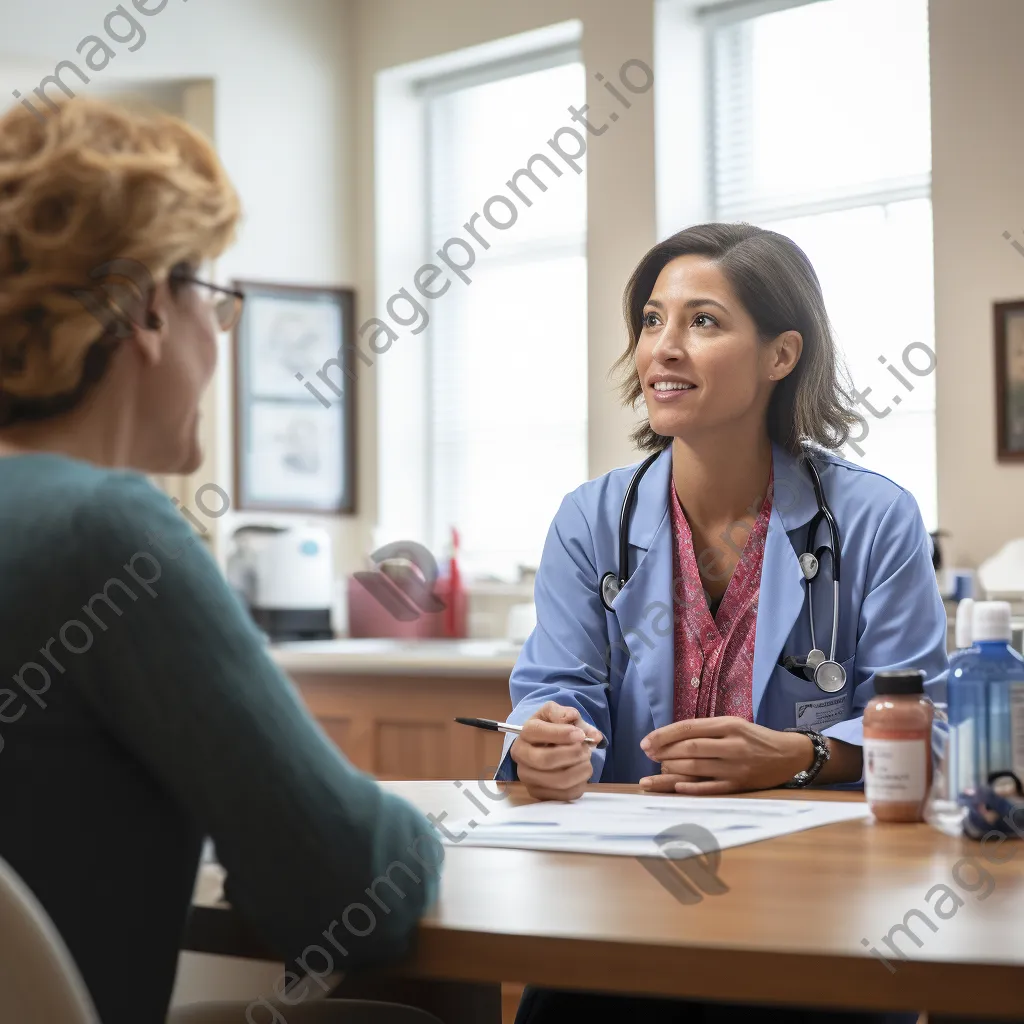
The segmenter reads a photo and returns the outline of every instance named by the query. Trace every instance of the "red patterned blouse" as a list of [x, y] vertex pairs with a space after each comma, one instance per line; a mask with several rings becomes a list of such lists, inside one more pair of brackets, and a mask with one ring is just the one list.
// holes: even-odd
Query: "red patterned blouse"
[[772, 505], [773, 468], [765, 498], [714, 617], [707, 604], [694, 551], [691, 532], [671, 478], [669, 483], [676, 572], [674, 582], [674, 720], [720, 716], [737, 716], [753, 722], [752, 681], [758, 598], [765, 543]]

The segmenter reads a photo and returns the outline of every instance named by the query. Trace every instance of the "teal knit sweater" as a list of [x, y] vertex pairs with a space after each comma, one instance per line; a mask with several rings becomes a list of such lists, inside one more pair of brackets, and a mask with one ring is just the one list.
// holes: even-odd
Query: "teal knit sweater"
[[436, 840], [420, 814], [347, 763], [302, 706], [292, 686], [272, 662], [256, 629], [182, 514], [143, 477], [47, 454], [0, 458], [0, 851], [32, 889], [65, 937], [105, 1024], [163, 1024], [203, 837], [211, 836], [228, 875], [228, 897], [282, 958], [299, 956], [310, 944], [331, 950], [338, 970], [399, 957], [409, 946], [418, 918], [437, 893]]

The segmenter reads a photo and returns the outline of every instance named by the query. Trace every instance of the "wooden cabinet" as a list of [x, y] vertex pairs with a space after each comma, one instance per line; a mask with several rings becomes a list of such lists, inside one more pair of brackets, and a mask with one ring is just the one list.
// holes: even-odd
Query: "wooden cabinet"
[[511, 710], [507, 675], [472, 677], [445, 677], [430, 675], [405, 675], [291, 672], [292, 677], [312, 714], [353, 765], [386, 780], [415, 780], [490, 778], [496, 769], [504, 736], [455, 724], [456, 715], [504, 720]]

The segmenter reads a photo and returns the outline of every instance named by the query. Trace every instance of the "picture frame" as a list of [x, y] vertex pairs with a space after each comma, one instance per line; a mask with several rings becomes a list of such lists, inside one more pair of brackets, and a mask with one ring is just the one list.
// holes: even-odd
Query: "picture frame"
[[1024, 462], [1024, 299], [993, 304], [994, 318], [996, 410], [997, 418], [997, 462]]
[[[242, 315], [233, 333], [235, 435], [234, 439], [235, 505], [239, 510], [352, 514], [356, 511], [355, 479], [354, 292], [346, 288], [287, 285], [238, 280], [231, 285], [246, 295]], [[326, 365], [331, 359], [341, 361], [329, 370]], [[315, 375], [323, 370], [330, 384]], [[312, 381], [315, 391], [306, 387]]]

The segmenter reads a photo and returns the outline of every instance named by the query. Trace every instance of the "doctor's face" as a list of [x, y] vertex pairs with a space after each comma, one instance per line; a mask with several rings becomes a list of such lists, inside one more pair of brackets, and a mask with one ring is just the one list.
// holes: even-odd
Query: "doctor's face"
[[765, 420], [772, 384], [769, 378], [775, 358], [774, 347], [761, 341], [756, 325], [713, 260], [696, 254], [675, 258], [662, 269], [643, 310], [643, 323], [635, 352], [635, 362], [652, 429], [660, 435], [687, 439], [701, 432], [749, 423], [753, 427]]

